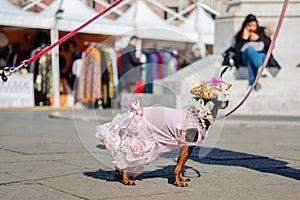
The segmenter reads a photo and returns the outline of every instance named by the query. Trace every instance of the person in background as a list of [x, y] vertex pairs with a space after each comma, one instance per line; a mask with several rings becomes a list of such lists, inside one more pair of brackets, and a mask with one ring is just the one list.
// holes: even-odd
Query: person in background
[[84, 106], [78, 101], [77, 96], [77, 91], [79, 79], [81, 71], [82, 65], [82, 61], [81, 56], [82, 58], [82, 52], [79, 51], [74, 53], [74, 61], [72, 65], [72, 72], [73, 76], [75, 76], [74, 86], [73, 88], [74, 106], [80, 108], [78, 107], [83, 108]]
[[202, 58], [201, 55], [200, 47], [198, 45], [194, 45], [192, 48], [192, 56], [190, 62], [191, 63], [193, 63]]
[[[271, 41], [270, 37], [266, 33], [264, 28], [260, 27], [257, 19], [255, 15], [249, 14], [245, 19], [240, 30], [238, 32], [235, 37], [235, 50], [237, 54], [237, 60], [239, 65], [247, 66], [249, 75], [249, 88], [253, 84], [266, 56], [266, 54], [269, 48]], [[279, 64], [277, 62], [274, 58], [272, 54], [268, 62], [267, 66], [274, 66], [280, 68]], [[254, 88], [257, 89], [259, 88]]]
[[120, 79], [120, 89], [121, 93], [128, 92], [134, 92], [136, 82], [141, 80], [141, 76], [142, 69], [141, 67], [142, 63], [139, 58], [136, 57], [136, 46], [138, 41], [138, 37], [136, 36], [132, 36], [129, 43], [121, 52], [121, 58]]
[[73, 59], [73, 55], [75, 51], [76, 43], [72, 40], [67, 40], [64, 45], [63, 45], [59, 54], [59, 61], [60, 73], [60, 77], [62, 85], [63, 90], [63, 94], [72, 94], [72, 92], [74, 84], [75, 79], [72, 73]]

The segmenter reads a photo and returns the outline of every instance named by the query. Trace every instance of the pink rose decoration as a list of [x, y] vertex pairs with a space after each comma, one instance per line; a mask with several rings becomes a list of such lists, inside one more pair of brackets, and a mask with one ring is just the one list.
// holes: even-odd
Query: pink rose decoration
[[118, 149], [120, 145], [121, 141], [121, 139], [119, 135], [117, 134], [113, 134], [111, 135], [104, 140], [105, 146], [106, 144], [107, 149], [113, 151]]
[[137, 155], [143, 152], [143, 150], [145, 146], [144, 142], [140, 140], [136, 139], [133, 139], [130, 146], [133, 153]]
[[141, 117], [137, 116], [134, 116], [129, 124], [127, 128], [128, 128], [129, 132], [138, 132], [140, 128], [144, 126], [144, 123]]

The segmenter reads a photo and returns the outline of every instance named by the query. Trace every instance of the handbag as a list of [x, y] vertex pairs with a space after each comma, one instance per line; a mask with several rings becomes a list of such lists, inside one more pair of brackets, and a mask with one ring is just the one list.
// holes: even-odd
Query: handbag
[[222, 53], [223, 59], [222, 65], [225, 66], [227, 66], [239, 68], [239, 66], [237, 60], [237, 55], [235, 50], [234, 47], [231, 46]]

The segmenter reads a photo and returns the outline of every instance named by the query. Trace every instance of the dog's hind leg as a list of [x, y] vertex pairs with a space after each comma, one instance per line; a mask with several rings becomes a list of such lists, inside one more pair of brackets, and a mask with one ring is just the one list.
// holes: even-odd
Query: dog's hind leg
[[129, 179], [128, 174], [126, 170], [122, 170], [122, 181], [121, 182], [125, 185], [135, 185], [135, 182]]
[[192, 152], [194, 148], [194, 146], [184, 146], [180, 153], [179, 158], [178, 158], [176, 167], [174, 171], [175, 178], [175, 182], [174, 184], [181, 187], [186, 187], [188, 186], [186, 182], [191, 180], [183, 176], [182, 171], [185, 164]]
[[121, 170], [117, 168], [115, 168], [115, 178], [119, 181], [121, 182], [123, 179], [123, 177], [121, 173]]
[[117, 168], [115, 168], [115, 176], [116, 180], [117, 180], [125, 185], [135, 185], [135, 182], [129, 179], [128, 174], [126, 170], [122, 170]]

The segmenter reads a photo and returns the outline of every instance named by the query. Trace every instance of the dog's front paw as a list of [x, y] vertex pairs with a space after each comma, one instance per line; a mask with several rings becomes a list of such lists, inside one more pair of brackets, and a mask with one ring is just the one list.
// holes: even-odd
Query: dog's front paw
[[183, 176], [182, 177], [181, 175], [180, 180], [184, 182], [190, 181], [190, 178], [187, 178]]
[[[188, 181], [190, 180], [184, 177], [176, 177], [175, 180], [174, 185], [178, 186], [179, 187], [188, 187], [187, 181]], [[182, 179], [183, 178], [185, 179]]]
[[181, 181], [177, 182], [175, 180], [174, 185], [175, 185], [179, 187], [188, 187], [188, 184], [185, 182]]

